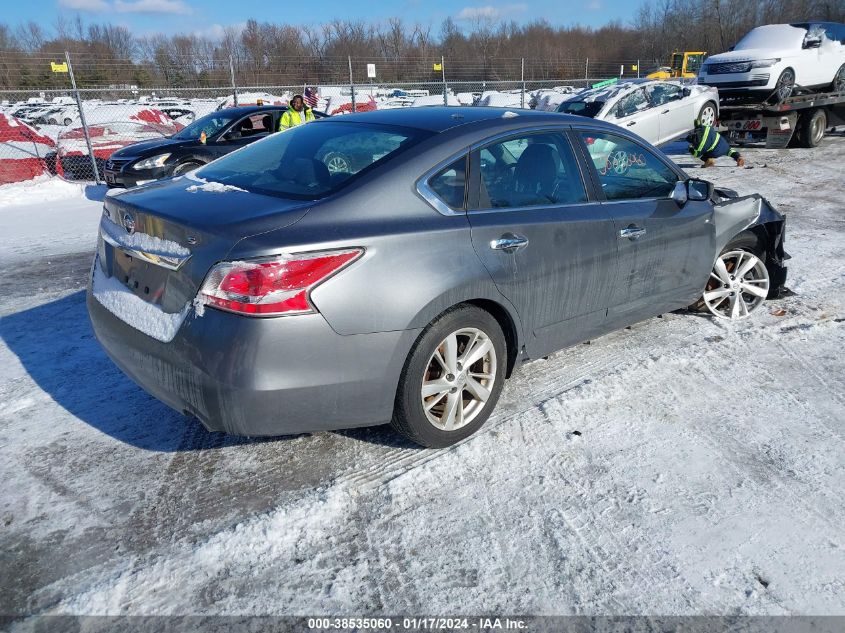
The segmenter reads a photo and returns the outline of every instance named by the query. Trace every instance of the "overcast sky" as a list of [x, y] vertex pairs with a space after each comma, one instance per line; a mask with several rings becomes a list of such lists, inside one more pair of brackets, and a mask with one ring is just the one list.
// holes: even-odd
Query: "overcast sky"
[[410, 22], [430, 23], [436, 33], [442, 20], [450, 16], [468, 25], [478, 15], [526, 22], [543, 18], [556, 25], [580, 25], [599, 26], [615, 18], [628, 23], [639, 4], [639, 0], [520, 0], [499, 2], [486, 0], [476, 2], [457, 0], [378, 0], [374, 2], [351, 0], [319, 0], [309, 1], [269, 0], [42, 0], [35, 2], [19, 0], [3, 0], [2, 21], [13, 24], [33, 19], [45, 26], [52, 26], [60, 13], [71, 18], [79, 13], [85, 21], [106, 21], [127, 26], [136, 34], [187, 32], [219, 36], [224, 26], [240, 24], [251, 18], [262, 21], [314, 24], [337, 18], [373, 21], [380, 21], [395, 16]]

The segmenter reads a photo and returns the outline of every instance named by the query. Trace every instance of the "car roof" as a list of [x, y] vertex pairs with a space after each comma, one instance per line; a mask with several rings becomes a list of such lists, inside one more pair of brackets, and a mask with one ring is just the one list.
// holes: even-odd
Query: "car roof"
[[512, 123], [519, 119], [526, 123], [537, 124], [554, 122], [569, 123], [583, 122], [585, 118], [557, 113], [514, 108], [451, 106], [424, 106], [426, 107], [389, 109], [331, 117], [321, 120], [321, 123], [342, 122], [357, 122], [400, 126], [421, 129], [436, 132], [442, 132], [459, 126], [474, 123], [502, 121], [503, 123]]

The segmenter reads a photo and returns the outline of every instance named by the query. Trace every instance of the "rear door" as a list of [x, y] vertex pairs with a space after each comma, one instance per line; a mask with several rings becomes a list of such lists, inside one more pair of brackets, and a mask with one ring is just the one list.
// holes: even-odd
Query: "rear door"
[[602, 205], [614, 223], [614, 237], [618, 246], [618, 266], [609, 305], [608, 318], [614, 326], [639, 320], [688, 305], [701, 294], [712, 267], [715, 250], [712, 204], [708, 201], [689, 201], [681, 207], [670, 197], [680, 177], [664, 158], [647, 146], [624, 136], [603, 130], [582, 129], [577, 134], [605, 201]]
[[474, 249], [504, 296], [517, 308], [526, 330], [526, 347], [530, 357], [541, 356], [604, 331], [607, 305], [612, 287], [611, 279], [617, 248], [613, 223], [606, 209], [589, 193], [565, 129], [558, 129], [516, 134], [499, 139], [477, 148], [471, 153], [468, 215]]

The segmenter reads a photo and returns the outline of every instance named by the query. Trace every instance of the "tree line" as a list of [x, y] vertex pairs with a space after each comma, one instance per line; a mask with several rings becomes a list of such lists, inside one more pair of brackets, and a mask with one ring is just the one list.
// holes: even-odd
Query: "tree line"
[[80, 18], [61, 17], [47, 27], [33, 21], [14, 26], [0, 22], [0, 89], [66, 88], [67, 76], [51, 72], [49, 61], [64, 61], [64, 51], [70, 51], [79, 87], [119, 87], [123, 86], [189, 88], [228, 86], [233, 78], [239, 86], [261, 86], [339, 83], [349, 81], [349, 56], [354, 60], [353, 75], [356, 82], [366, 81], [366, 63], [377, 64], [377, 82], [440, 81], [442, 70], [435, 70], [434, 63], [445, 57], [448, 77], [451, 81], [560, 80], [615, 74], [619, 64], [639, 60], [642, 67], [664, 64], [673, 50], [704, 50], [712, 54], [724, 51], [750, 29], [761, 24], [814, 20], [845, 21], [845, 3], [841, 0], [643, 0], [631, 22], [610, 21], [602, 27], [556, 26], [543, 19], [523, 24], [482, 16], [466, 21], [448, 18], [439, 25], [410, 23], [396, 17], [379, 23], [335, 19], [319, 25], [299, 26], [250, 20], [242, 28], [228, 27], [213, 36], [182, 34], [136, 37], [127, 27], [106, 23], [85, 24]]

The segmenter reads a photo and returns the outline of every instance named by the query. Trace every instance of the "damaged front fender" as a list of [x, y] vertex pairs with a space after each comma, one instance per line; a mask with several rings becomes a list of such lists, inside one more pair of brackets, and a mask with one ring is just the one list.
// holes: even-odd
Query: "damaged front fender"
[[785, 216], [779, 212], [764, 198], [757, 193], [747, 196], [728, 199], [714, 205], [714, 221], [716, 249], [717, 257], [733, 239], [744, 231], [751, 231], [759, 238], [765, 249], [765, 261], [770, 277], [770, 285], [769, 298], [775, 298], [781, 294], [786, 280], [787, 270], [785, 262], [790, 256], [784, 251]]

